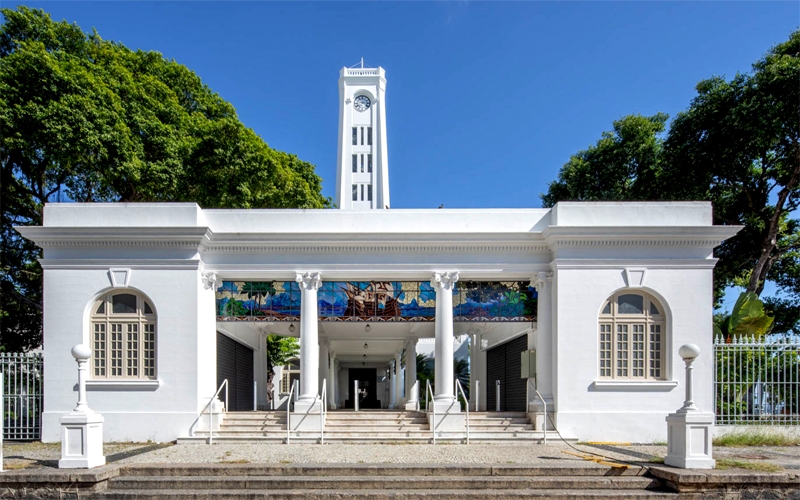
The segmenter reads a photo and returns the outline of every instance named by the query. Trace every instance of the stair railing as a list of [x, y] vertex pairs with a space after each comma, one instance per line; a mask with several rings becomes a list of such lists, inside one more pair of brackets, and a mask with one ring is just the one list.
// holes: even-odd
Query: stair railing
[[227, 412], [228, 406], [228, 392], [227, 388], [228, 384], [228, 379], [224, 379], [217, 390], [203, 409], [201, 410], [196, 419], [190, 426], [190, 436], [194, 437], [196, 433], [195, 427], [199, 422], [206, 410], [209, 410], [209, 435], [208, 444], [212, 444], [213, 438], [213, 417], [214, 413], [212, 404], [216, 399], [224, 387], [226, 388], [225, 397], [225, 405], [223, 411]]
[[466, 444], [470, 445], [470, 428], [469, 407], [469, 403], [459, 379], [455, 377], [455, 386], [454, 391], [457, 397], [459, 392], [460, 392], [465, 401], [466, 413]]
[[543, 417], [544, 425], [544, 444], [547, 445], [547, 417], [548, 419], [547, 410], [547, 405], [544, 399], [539, 392], [536, 386], [535, 382], [535, 378], [529, 378], [528, 382], [530, 385], [533, 381], [532, 387], [535, 393], [543, 404], [544, 412], [544, 419]]
[[323, 379], [322, 383], [321, 394], [320, 400], [322, 404], [320, 412], [320, 444], [324, 444], [324, 429], [325, 419], [327, 411], [326, 379]]
[[293, 396], [295, 395], [298, 381], [294, 380], [291, 385], [290, 392], [287, 399], [287, 437], [286, 441], [287, 445], [290, 444], [291, 430], [291, 425], [290, 412], [293, 400]]
[[496, 411], [499, 412], [501, 411], [501, 385], [500, 380], [496, 380]]
[[432, 444], [435, 445], [436, 443], [436, 415], [435, 404], [431, 405], [428, 401], [428, 397], [430, 394], [430, 400], [432, 404], [434, 396], [430, 380], [426, 380], [426, 413], [432, 411], [433, 417], [431, 428], [432, 432]]

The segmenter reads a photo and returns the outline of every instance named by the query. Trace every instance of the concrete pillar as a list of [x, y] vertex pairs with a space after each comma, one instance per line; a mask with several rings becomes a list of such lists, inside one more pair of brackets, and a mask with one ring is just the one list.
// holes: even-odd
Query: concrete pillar
[[[321, 391], [322, 385], [322, 381], [326, 379], [326, 398], [327, 396], [328, 386], [331, 382], [330, 378], [329, 349], [329, 339], [326, 337], [320, 337], [319, 342], [319, 379], [318, 383]], [[322, 395], [320, 392], [320, 398]]]
[[454, 392], [453, 329], [453, 305], [452, 294], [454, 286], [458, 279], [458, 272], [435, 273], [431, 284], [436, 291], [435, 351], [435, 390], [434, 401], [436, 405], [437, 411], [448, 412], [458, 412], [461, 408], [456, 403]]
[[394, 366], [395, 364], [395, 370], [393, 382], [395, 390], [395, 408], [403, 408], [404, 406], [402, 375], [402, 351], [398, 351], [395, 355]]
[[405, 384], [405, 391], [406, 397], [405, 410], [412, 411], [417, 409], [420, 388], [417, 380], [416, 361], [416, 350], [417, 338], [409, 338], [406, 342], [406, 361]]
[[[537, 387], [540, 393], [547, 402], [549, 407], [553, 401], [553, 370], [552, 359], [553, 343], [551, 314], [552, 316], [552, 286], [553, 272], [540, 272], [531, 280], [531, 285], [535, 287], [538, 293], [537, 310], [537, 328], [533, 337], [534, 341], [531, 346], [531, 338], [529, 334], [529, 348], [536, 348], [536, 379]], [[531, 406], [537, 408], [540, 404], [533, 391], [529, 390], [528, 399], [529, 411], [533, 410]]]
[[319, 372], [318, 311], [317, 293], [321, 283], [320, 273], [297, 273], [296, 280], [300, 284], [301, 296], [300, 337], [300, 388], [298, 401], [295, 405], [295, 412], [308, 412], [316, 401], [319, 394], [319, 386], [318, 382]]
[[329, 375], [327, 389], [327, 395], [329, 407], [331, 409], [337, 409], [336, 389], [338, 378], [338, 374], [337, 363], [335, 357], [336, 356], [335, 352], [330, 352], [329, 363]]
[[389, 385], [389, 403], [388, 408], [393, 409], [397, 408], [397, 396], [395, 380], [397, 376], [396, 371], [393, 360], [389, 362], [388, 368], [388, 372], [389, 376], [387, 381]]

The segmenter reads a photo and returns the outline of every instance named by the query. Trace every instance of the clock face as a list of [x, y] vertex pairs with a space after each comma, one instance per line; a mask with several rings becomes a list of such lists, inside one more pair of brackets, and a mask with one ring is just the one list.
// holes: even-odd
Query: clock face
[[357, 111], [362, 112], [366, 110], [370, 107], [371, 103], [370, 98], [364, 95], [360, 95], [354, 98], [354, 107]]

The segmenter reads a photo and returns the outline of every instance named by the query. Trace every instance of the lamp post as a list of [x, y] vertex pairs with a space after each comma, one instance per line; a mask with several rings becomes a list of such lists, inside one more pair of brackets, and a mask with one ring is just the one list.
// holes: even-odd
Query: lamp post
[[715, 467], [715, 462], [712, 457], [712, 440], [714, 421], [714, 414], [700, 411], [693, 401], [693, 389], [692, 385], [693, 363], [700, 353], [700, 348], [694, 344], [685, 344], [679, 348], [678, 352], [685, 364], [685, 399], [682, 407], [674, 413], [669, 414], [666, 419], [668, 426], [668, 452], [664, 464], [685, 469], [709, 469]]
[[62, 416], [60, 420], [61, 425], [62, 455], [59, 461], [59, 468], [90, 468], [104, 465], [106, 461], [103, 452], [103, 417], [89, 408], [86, 396], [86, 379], [87, 363], [91, 356], [91, 349], [85, 345], [79, 344], [72, 348], [71, 353], [78, 365], [78, 399], [77, 406], [69, 413]]

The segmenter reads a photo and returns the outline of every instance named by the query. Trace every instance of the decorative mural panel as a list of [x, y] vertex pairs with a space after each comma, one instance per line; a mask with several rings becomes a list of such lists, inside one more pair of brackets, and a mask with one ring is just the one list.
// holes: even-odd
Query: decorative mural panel
[[[428, 281], [406, 281], [336, 282], [323, 282], [318, 293], [318, 312], [320, 321], [434, 321], [436, 292]], [[299, 321], [301, 293], [298, 284], [292, 281], [223, 281], [216, 291], [217, 316], [219, 321]], [[537, 292], [526, 282], [486, 282], [458, 281], [453, 291], [453, 321], [536, 321]]]

